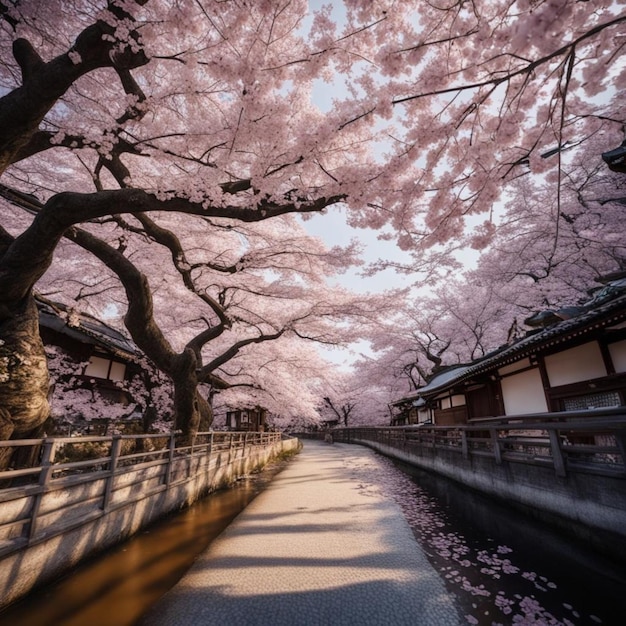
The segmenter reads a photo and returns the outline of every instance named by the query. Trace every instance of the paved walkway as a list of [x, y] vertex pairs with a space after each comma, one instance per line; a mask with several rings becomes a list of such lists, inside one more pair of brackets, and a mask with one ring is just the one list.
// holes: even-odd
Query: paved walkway
[[150, 610], [140, 623], [146, 626], [344, 626], [448, 626], [462, 623], [456, 609], [441, 580], [424, 556], [398, 506], [384, 495], [374, 482], [379, 462], [373, 452], [362, 446], [305, 441], [303, 450], [206, 550], [179, 583]]

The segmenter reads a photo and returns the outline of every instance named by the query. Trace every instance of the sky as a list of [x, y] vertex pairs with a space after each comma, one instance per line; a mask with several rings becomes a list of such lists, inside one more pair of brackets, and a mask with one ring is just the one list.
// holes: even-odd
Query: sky
[[[345, 213], [339, 204], [326, 210], [325, 214], [313, 216], [301, 221], [310, 234], [320, 237], [328, 247], [349, 245], [352, 239], [358, 240], [363, 247], [363, 259], [367, 264], [382, 258], [394, 260], [401, 262], [410, 260], [409, 255], [403, 252], [391, 241], [379, 241], [377, 232], [370, 229], [357, 229], [347, 225]], [[371, 277], [363, 277], [359, 275], [359, 269], [348, 272], [339, 279], [339, 283], [361, 293], [366, 292], [379, 292], [389, 288], [408, 287], [411, 282], [410, 277], [399, 275], [392, 271], [386, 271]], [[341, 98], [347, 94], [341, 75], [337, 75], [332, 84], [319, 79], [313, 82], [312, 91], [312, 102], [323, 112], [333, 109], [333, 98]], [[332, 3], [332, 17], [341, 25], [346, 16], [342, 3]], [[309, 0], [309, 8], [314, 11], [329, 3], [322, 0]], [[306, 19], [302, 27], [306, 30], [311, 26]]]
[[[326, 210], [326, 214], [314, 216], [307, 220], [303, 220], [303, 226], [312, 235], [321, 238], [328, 247], [337, 246], [346, 246], [355, 238], [363, 248], [363, 259], [366, 264], [374, 262], [380, 258], [390, 259], [400, 262], [409, 262], [411, 257], [405, 252], [401, 251], [393, 241], [381, 241], [377, 239], [378, 233], [370, 229], [357, 229], [350, 226], [346, 223], [345, 212], [338, 206]], [[391, 270], [384, 271], [374, 276], [366, 277], [360, 275], [361, 268], [354, 268], [338, 278], [338, 283], [360, 293], [371, 292], [377, 293], [392, 288], [401, 288], [410, 286], [412, 279], [407, 276], [400, 275]]]
[[[335, 206], [323, 215], [316, 215], [306, 220], [302, 220], [305, 229], [312, 235], [321, 238], [327, 247], [348, 245], [352, 239], [357, 239], [363, 247], [363, 258], [366, 263], [375, 261], [382, 257], [400, 260], [408, 260], [408, 255], [400, 250], [392, 241], [378, 241], [376, 230], [356, 229], [346, 224], [345, 213], [339, 206]], [[348, 289], [361, 293], [379, 293], [391, 288], [401, 288], [410, 286], [411, 280], [409, 276], [402, 276], [390, 270], [366, 277], [360, 276], [360, 268], [355, 268], [339, 276], [337, 282]], [[344, 370], [349, 371], [353, 362], [361, 355], [374, 356], [367, 342], [358, 342], [345, 349], [319, 346], [319, 351], [324, 357]]]
[[[379, 233], [370, 229], [356, 229], [347, 224], [345, 212], [339, 204], [326, 210], [324, 214], [315, 214], [302, 221], [304, 227], [311, 235], [319, 237], [328, 247], [339, 246], [347, 246], [355, 238], [363, 248], [362, 258], [366, 264], [374, 262], [381, 258], [403, 262], [410, 261], [409, 255], [399, 249], [393, 241], [381, 241], [377, 239]], [[392, 270], [386, 270], [375, 275], [366, 277], [361, 275], [361, 268], [354, 268], [339, 276], [337, 281], [340, 285], [360, 293], [379, 293], [388, 289], [409, 287], [412, 281], [410, 276], [398, 274]], [[332, 84], [319, 80], [314, 82], [312, 91], [313, 101], [321, 111], [331, 110], [333, 97], [340, 97], [345, 92], [340, 75]], [[352, 362], [361, 354], [373, 355], [367, 343], [351, 344], [348, 349], [331, 349], [320, 347], [322, 354], [331, 361], [348, 370]], [[333, 4], [333, 18], [341, 22], [344, 6]], [[309, 0], [309, 5], [312, 10], [318, 9], [325, 3], [321, 0]], [[309, 28], [310, 24], [305, 21], [304, 28]]]

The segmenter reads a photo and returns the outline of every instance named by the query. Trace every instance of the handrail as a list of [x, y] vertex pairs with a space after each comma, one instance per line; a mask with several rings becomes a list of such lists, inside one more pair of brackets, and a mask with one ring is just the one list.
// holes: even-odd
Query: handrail
[[[157, 456], [164, 457], [170, 467], [174, 459], [183, 456], [191, 456], [204, 450], [208, 455], [212, 451], [244, 446], [243, 442], [233, 444], [233, 433], [228, 431], [208, 431], [197, 433], [194, 442], [201, 441], [190, 446], [187, 441], [180, 445], [176, 443], [181, 433], [162, 433], [135, 435], [61, 437], [0, 441], [0, 447], [21, 448], [31, 448], [36, 454], [38, 462], [27, 465], [0, 470], [0, 502], [3, 498], [3, 492], [39, 482], [49, 488], [51, 482], [59, 478], [57, 474], [90, 474], [95, 476], [104, 472], [113, 465], [124, 468], [126, 472]], [[79, 460], [68, 460], [61, 455], [64, 449], [84, 444], [99, 444], [103, 447], [96, 449], [90, 457], [87, 450], [83, 450], [83, 457]], [[281, 433], [263, 433], [257, 432], [247, 439], [247, 445], [268, 445], [280, 440]], [[148, 440], [153, 443], [160, 440], [161, 445], [137, 452], [136, 445], [138, 440]]]
[[489, 417], [471, 418], [467, 421], [469, 425], [494, 422], [507, 423], [518, 421], [530, 422], [536, 419], [543, 422], [558, 421], [558, 422], [569, 421], [580, 418], [584, 419], [589, 418], [596, 419], [598, 415], [623, 417], [626, 416], [626, 407], [622, 406], [616, 407], [609, 407], [601, 409], [588, 409], [577, 411], [536, 413], [519, 415], [505, 415]]
[[[35, 446], [47, 443], [70, 444], [111, 442], [115, 437], [131, 441], [142, 440], [169, 439], [172, 435], [181, 436], [181, 431], [175, 431], [171, 433], [157, 433], [103, 436], [99, 435], [88, 435], [65, 437], [54, 436], [37, 438], [6, 440], [0, 440], [0, 448], [5, 447]], [[209, 442], [213, 436], [227, 440], [236, 434], [239, 439], [243, 438], [247, 441], [251, 439], [258, 442], [269, 441], [275, 441], [281, 438], [282, 434], [278, 432], [240, 431], [204, 431], [196, 433], [193, 446], [197, 445], [197, 441], [204, 437]]]
[[[542, 414], [512, 417], [502, 421], [488, 420], [478, 423], [463, 424], [452, 426], [404, 426], [335, 428], [332, 432], [334, 441], [343, 442], [370, 441], [400, 449], [432, 454], [444, 450], [457, 453], [467, 460], [473, 456], [491, 457], [496, 465], [507, 463], [521, 463], [552, 467], [557, 476], [564, 477], [572, 473], [591, 473], [626, 478], [626, 411], [623, 406], [616, 410], [579, 412], [575, 414]], [[541, 416], [542, 421], [534, 421]]]
[[[85, 504], [85, 495], [80, 495], [80, 503], [68, 495], [57, 503], [44, 506], [46, 494], [101, 481], [103, 487], [96, 489], [88, 499], [94, 503], [85, 521], [130, 503], [127, 498], [122, 501], [114, 497], [117, 489], [136, 485], [134, 499], [140, 499], [193, 479], [192, 466], [196, 475], [211, 468], [220, 454], [228, 455], [227, 464], [251, 454], [255, 447], [261, 448], [280, 442], [282, 437], [280, 432], [249, 432], [210, 431], [199, 433], [190, 441], [177, 432], [164, 434], [66, 437], [48, 437], [0, 442], [0, 447], [25, 448], [37, 461], [25, 467], [10, 468], [0, 472], [0, 500], [6, 513], [0, 520], [0, 557], [65, 531], [70, 522], [50, 525], [43, 517], [51, 514], [63, 518], [72, 507]], [[142, 471], [157, 467], [161, 468], [151, 477], [152, 483], [146, 486]], [[76, 456], [76, 447], [84, 457], [77, 460], [68, 460]], [[124, 476], [123, 484], [115, 482]], [[27, 498], [30, 504], [20, 504]], [[72, 524], [83, 523], [75, 519]]]

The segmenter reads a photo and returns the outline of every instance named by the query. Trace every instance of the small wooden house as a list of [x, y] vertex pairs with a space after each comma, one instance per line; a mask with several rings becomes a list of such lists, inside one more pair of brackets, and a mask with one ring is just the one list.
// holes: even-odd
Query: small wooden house
[[267, 410], [259, 406], [252, 408], [239, 409], [227, 411], [226, 416], [226, 429], [236, 431], [250, 431], [263, 432], [267, 430]]
[[432, 424], [432, 417], [424, 399], [419, 396], [417, 391], [414, 394], [407, 396], [389, 405], [392, 417], [390, 425], [397, 426], [428, 424]]
[[[396, 407], [404, 407], [405, 419], [418, 423], [430, 419], [436, 425], [462, 424], [477, 418], [598, 409], [626, 405], [626, 277], [610, 283], [585, 305], [558, 311], [543, 312], [526, 320], [527, 325], [536, 326], [526, 336], [471, 363], [447, 368], [436, 375], [415, 393], [396, 402]], [[410, 403], [416, 417], [405, 407]]]

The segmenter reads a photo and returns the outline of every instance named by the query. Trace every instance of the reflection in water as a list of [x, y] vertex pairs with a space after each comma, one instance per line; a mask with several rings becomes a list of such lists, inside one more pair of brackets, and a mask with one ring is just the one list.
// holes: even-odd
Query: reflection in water
[[157, 522], [133, 538], [74, 570], [59, 582], [37, 591], [0, 614], [0, 626], [129, 626], [135, 623], [150, 606], [179, 580], [206, 546], [225, 529], [232, 520], [267, 484], [283, 466], [285, 462], [269, 466], [264, 472], [240, 479], [232, 488], [214, 493], [185, 510]]
[[386, 460], [387, 471], [383, 472], [384, 492], [391, 494], [400, 505], [419, 542], [431, 561], [461, 605], [467, 623], [485, 626], [512, 625], [561, 626], [621, 626], [626, 623], [626, 571], [623, 563], [614, 563], [517, 512], [467, 488], [433, 474]]

